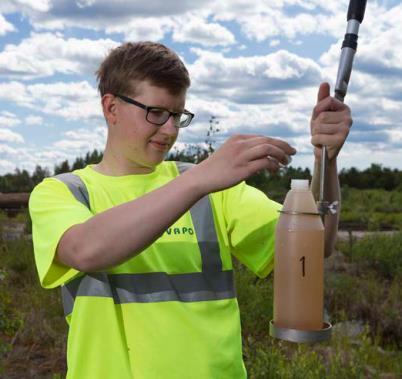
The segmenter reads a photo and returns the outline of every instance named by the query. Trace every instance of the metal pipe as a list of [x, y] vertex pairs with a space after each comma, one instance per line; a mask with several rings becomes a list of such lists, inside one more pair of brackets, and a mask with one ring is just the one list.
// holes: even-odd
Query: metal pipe
[[[334, 97], [340, 101], [343, 102], [346, 95], [352, 69], [354, 56], [357, 49], [357, 45], [358, 33], [361, 22], [363, 21], [367, 0], [351, 0], [349, 4], [347, 19], [348, 23], [346, 32], [342, 47], [335, 88], [335, 93]], [[325, 178], [327, 162], [327, 151], [326, 146], [322, 146], [321, 155], [320, 178], [320, 187], [319, 194], [318, 209], [322, 216], [323, 222], [329, 210], [330, 205], [325, 199]]]

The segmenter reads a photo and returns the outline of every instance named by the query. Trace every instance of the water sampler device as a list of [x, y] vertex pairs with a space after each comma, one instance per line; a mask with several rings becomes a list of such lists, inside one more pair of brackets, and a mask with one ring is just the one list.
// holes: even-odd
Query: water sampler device
[[[322, 146], [321, 156], [319, 200], [317, 204], [310, 190], [308, 180], [292, 180], [291, 188], [285, 199], [276, 230], [274, 281], [274, 316], [270, 323], [270, 336], [297, 343], [303, 343], [323, 341], [331, 337], [332, 326], [329, 320], [324, 317], [324, 223], [326, 214], [337, 212], [336, 204], [330, 204], [324, 199], [325, 189], [325, 175], [327, 159], [326, 147]], [[359, 27], [363, 19], [367, 0], [350, 0], [347, 16], [347, 28], [342, 47], [335, 89], [335, 98], [343, 102], [346, 95], [354, 58], [356, 52]]]

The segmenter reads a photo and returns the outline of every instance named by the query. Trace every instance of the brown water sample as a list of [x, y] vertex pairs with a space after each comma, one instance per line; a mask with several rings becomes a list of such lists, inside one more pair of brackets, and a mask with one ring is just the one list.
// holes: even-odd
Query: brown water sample
[[309, 188], [309, 180], [292, 180], [291, 188], [286, 197], [283, 205], [282, 212], [279, 219], [276, 232], [274, 280], [274, 323], [275, 327], [302, 330], [321, 330], [323, 325], [324, 253], [324, 227], [318, 212], [315, 200]]

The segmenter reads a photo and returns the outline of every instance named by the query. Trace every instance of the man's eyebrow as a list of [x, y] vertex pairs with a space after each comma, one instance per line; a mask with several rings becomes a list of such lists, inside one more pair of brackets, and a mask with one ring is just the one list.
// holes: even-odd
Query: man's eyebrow
[[152, 108], [159, 108], [165, 110], [167, 110], [173, 112], [184, 112], [182, 111], [186, 110], [184, 106], [179, 108], [181, 109], [180, 110], [176, 110], [170, 109], [164, 106], [158, 105], [150, 105], [147, 107]]

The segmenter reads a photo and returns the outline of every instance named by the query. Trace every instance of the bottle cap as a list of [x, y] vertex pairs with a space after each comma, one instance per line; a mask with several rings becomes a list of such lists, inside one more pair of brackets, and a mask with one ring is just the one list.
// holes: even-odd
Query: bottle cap
[[298, 189], [305, 190], [309, 190], [309, 180], [292, 179], [291, 182], [291, 189]]

